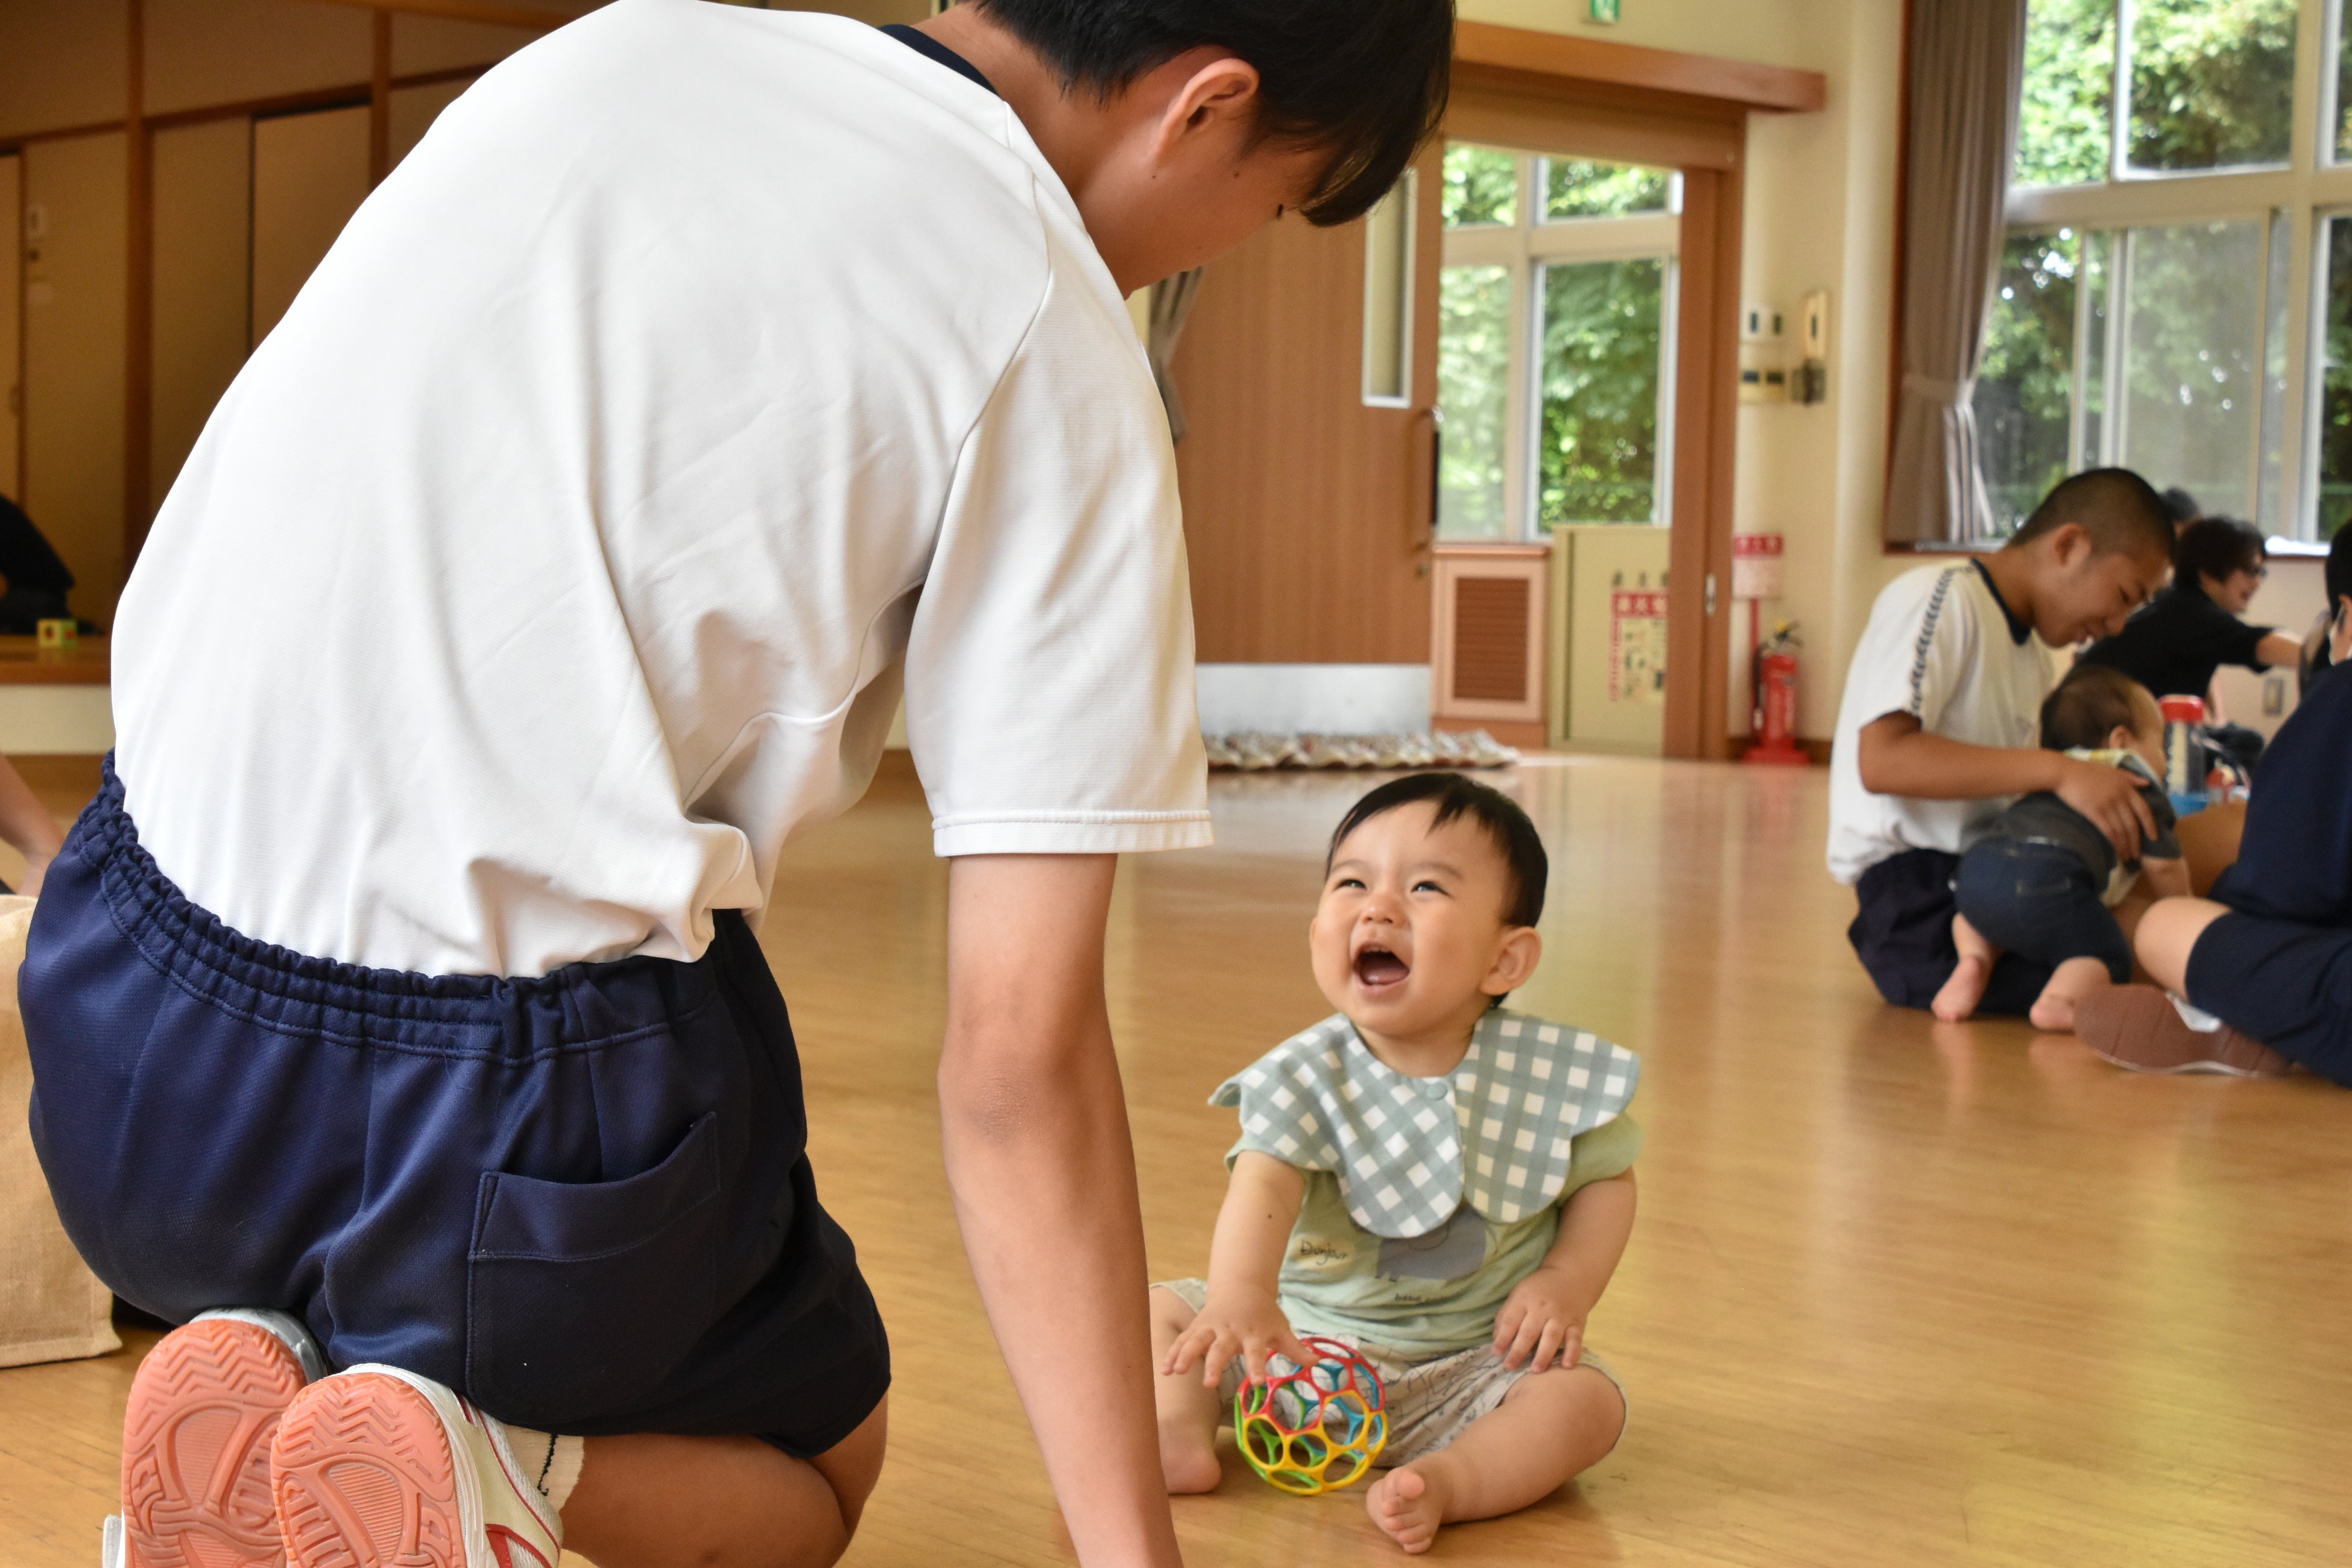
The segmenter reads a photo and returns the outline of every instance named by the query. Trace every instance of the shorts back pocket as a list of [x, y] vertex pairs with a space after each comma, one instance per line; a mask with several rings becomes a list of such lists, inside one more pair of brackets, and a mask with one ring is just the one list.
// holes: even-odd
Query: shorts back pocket
[[520, 1425], [565, 1432], [628, 1413], [653, 1394], [714, 1321], [722, 1203], [715, 1111], [698, 1119], [669, 1155], [650, 1170], [614, 1183], [570, 1184], [497, 1172], [481, 1175], [467, 1271], [467, 1366], [470, 1394], [490, 1413]]

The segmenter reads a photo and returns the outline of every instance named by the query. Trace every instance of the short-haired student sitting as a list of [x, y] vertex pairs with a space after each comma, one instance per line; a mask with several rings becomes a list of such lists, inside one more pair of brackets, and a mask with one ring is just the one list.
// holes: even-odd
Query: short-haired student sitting
[[1931, 1005], [1937, 1017], [1955, 1022], [1971, 1016], [2001, 953], [2013, 952], [2050, 969], [2052, 975], [2028, 1013], [2037, 1028], [2071, 1031], [2078, 1002], [2093, 991], [2132, 978], [2132, 948], [2112, 909], [2142, 879], [2158, 895], [2186, 895], [2190, 884], [2173, 830], [2175, 813], [2164, 792], [2164, 719], [2152, 694], [2126, 676], [2105, 666], [2079, 666], [2053, 693], [2041, 710], [2042, 745], [2069, 757], [2116, 768], [2135, 776], [2157, 826], [2136, 858], [2123, 858], [2104, 832], [2051, 791], [2030, 793], [1999, 816], [1960, 858], [1953, 887], [1958, 908], [1952, 921], [1958, 963]]
[[[2121, 768], [2037, 746], [2038, 712], [2053, 682], [2051, 649], [2116, 631], [2167, 580], [2174, 530], [2157, 492], [2131, 471], [2109, 468], [2078, 474], [2058, 484], [1998, 552], [1912, 569], [1882, 590], [1851, 661], [1833, 744], [1828, 863], [1833, 877], [1856, 888], [1860, 910], [1848, 933], [1865, 969], [1889, 1003], [1926, 1008], [1958, 967], [1951, 882], [1959, 857], [2019, 795], [2048, 790], [2105, 837], [2120, 859], [2137, 859], [2158, 826], [2136, 776]], [[2053, 967], [2011, 951], [1994, 963], [1975, 1011], [2022, 1016], [2043, 994]]]

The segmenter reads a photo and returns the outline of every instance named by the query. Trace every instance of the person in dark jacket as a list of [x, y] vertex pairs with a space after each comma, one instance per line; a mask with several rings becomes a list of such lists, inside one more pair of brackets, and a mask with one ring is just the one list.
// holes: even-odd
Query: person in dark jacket
[[[2116, 986], [2084, 1000], [2078, 1010], [2076, 1033], [2103, 1058], [2133, 1069], [2270, 1076], [2297, 1066], [2352, 1086], [2352, 676], [2337, 667], [2318, 677], [2274, 739], [2250, 802], [2238, 858], [2215, 882], [2210, 899], [2165, 899], [2151, 907], [2135, 932], [2137, 956], [2161, 987]], [[2339, 668], [2352, 652], [2352, 525], [2336, 533], [2326, 567], [2332, 654]]]
[[0, 592], [0, 635], [32, 635], [42, 618], [71, 618], [66, 596], [76, 583], [73, 575], [26, 511], [10, 498], [0, 494], [0, 576], [5, 577], [5, 592]]
[[2304, 651], [2300, 640], [2273, 627], [2249, 625], [2241, 618], [2267, 574], [2265, 538], [2246, 521], [2209, 516], [2189, 523], [2175, 543], [2173, 583], [2118, 632], [2095, 643], [2082, 656], [2084, 662], [2117, 668], [2158, 696], [2194, 695], [2206, 702], [2209, 725], [2218, 749], [2250, 770], [2263, 746], [2259, 732], [2230, 724], [2212, 691], [2215, 672], [2224, 664], [2252, 668], [2300, 666]]

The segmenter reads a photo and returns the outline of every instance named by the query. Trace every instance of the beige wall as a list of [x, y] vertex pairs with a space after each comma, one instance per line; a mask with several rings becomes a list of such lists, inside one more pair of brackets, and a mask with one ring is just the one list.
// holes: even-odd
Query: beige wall
[[[1744, 205], [1743, 298], [1769, 300], [1792, 315], [1805, 292], [1826, 287], [1832, 300], [1828, 400], [1813, 406], [1743, 406], [1738, 413], [1734, 524], [1741, 531], [1780, 531], [1786, 537], [1788, 599], [1764, 606], [1766, 616], [1798, 619], [1805, 643], [1799, 729], [1809, 737], [1831, 733], [1845, 664], [1879, 586], [1915, 559], [1886, 556], [1880, 548], [1903, 4], [1892, 0], [1624, 0], [1620, 26], [1593, 26], [1579, 0], [1460, 0], [1464, 18], [1819, 71], [1828, 79], [1828, 107], [1815, 115], [1752, 115]], [[1746, 660], [1735, 651], [1734, 729], [1745, 729]]]

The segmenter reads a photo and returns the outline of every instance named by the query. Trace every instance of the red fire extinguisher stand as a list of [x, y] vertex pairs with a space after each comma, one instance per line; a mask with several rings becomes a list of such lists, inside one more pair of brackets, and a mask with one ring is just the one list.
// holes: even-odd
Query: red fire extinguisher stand
[[1754, 700], [1751, 719], [1756, 738], [1743, 760], [1757, 763], [1806, 765], [1810, 759], [1795, 743], [1798, 640], [1791, 624], [1782, 623], [1769, 640], [1760, 636], [1760, 601], [1781, 596], [1783, 538], [1775, 532], [1734, 535], [1733, 596], [1748, 602]]

